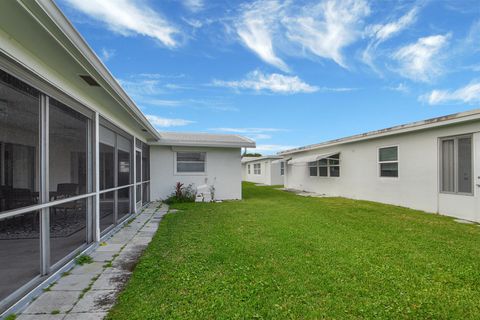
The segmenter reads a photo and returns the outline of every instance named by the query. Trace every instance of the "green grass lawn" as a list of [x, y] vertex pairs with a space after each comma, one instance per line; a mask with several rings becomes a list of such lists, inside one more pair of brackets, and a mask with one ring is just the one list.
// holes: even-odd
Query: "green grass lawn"
[[276, 190], [270, 187], [256, 187], [252, 184], [244, 183], [244, 201], [203, 204], [183, 204], [174, 206], [182, 211], [165, 216], [156, 235], [141, 259], [117, 304], [109, 314], [108, 319], [302, 319], [335, 318], [339, 319], [382, 318], [480, 319], [480, 226], [459, 224], [449, 218], [383, 204], [339, 198], [307, 198]]

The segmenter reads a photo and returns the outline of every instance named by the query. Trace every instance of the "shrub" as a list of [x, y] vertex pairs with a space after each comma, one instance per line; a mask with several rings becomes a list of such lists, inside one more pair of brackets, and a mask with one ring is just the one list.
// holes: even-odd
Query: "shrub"
[[195, 201], [196, 193], [195, 189], [192, 184], [185, 186], [183, 183], [177, 182], [174, 188], [174, 191], [164, 202], [168, 204], [180, 203], [193, 202]]

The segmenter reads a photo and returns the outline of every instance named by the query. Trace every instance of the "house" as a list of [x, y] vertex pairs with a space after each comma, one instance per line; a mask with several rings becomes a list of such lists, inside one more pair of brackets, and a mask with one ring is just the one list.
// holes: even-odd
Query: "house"
[[268, 185], [283, 185], [284, 181], [284, 170], [285, 162], [283, 161], [281, 156], [273, 156], [251, 157], [242, 157], [242, 177], [243, 181], [251, 182]]
[[76, 255], [94, 246], [121, 226], [129, 217], [152, 199], [162, 199], [168, 196], [177, 181], [189, 184], [215, 186], [218, 199], [241, 199], [241, 148], [256, 146], [251, 140], [237, 136], [196, 134], [160, 133], [155, 129], [52, 0], [19, 1], [0, 1], [0, 314], [24, 303], [38, 286], [55, 274], [60, 274]]
[[333, 196], [337, 196], [375, 201], [412, 208], [468, 220], [480, 222], [480, 109], [455, 114], [366, 133], [285, 151], [280, 153], [288, 163], [285, 169], [285, 187]]
[[[152, 168], [152, 187], [151, 195], [153, 199], [165, 199], [172, 191], [172, 186], [177, 182], [199, 186], [206, 185], [215, 187], [215, 200], [242, 199], [241, 189], [242, 171], [240, 164], [241, 159], [240, 148], [247, 146], [255, 146], [254, 142], [249, 139], [237, 135], [177, 133], [162, 132], [160, 140], [151, 143], [150, 147]], [[164, 165], [153, 165], [158, 163]]]

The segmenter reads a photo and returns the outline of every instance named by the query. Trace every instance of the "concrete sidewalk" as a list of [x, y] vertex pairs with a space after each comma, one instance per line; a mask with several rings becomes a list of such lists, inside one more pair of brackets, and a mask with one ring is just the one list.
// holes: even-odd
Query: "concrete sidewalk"
[[138, 215], [110, 238], [104, 242], [94, 251], [90, 255], [93, 259], [92, 263], [80, 265], [74, 267], [30, 304], [17, 319], [24, 320], [62, 319], [63, 320], [86, 319], [90, 320], [103, 319], [114, 304], [117, 296], [124, 286], [143, 251], [151, 240], [157, 229], [161, 219], [168, 210], [167, 206], [158, 202], [153, 202]]

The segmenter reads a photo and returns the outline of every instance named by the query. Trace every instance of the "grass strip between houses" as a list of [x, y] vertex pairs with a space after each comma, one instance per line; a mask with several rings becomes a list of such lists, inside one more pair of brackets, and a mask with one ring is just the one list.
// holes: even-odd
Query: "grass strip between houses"
[[340, 319], [383, 318], [480, 319], [480, 226], [456, 223], [450, 218], [383, 204], [339, 198], [308, 198], [276, 190], [272, 187], [257, 187], [249, 183], [243, 183], [244, 200], [202, 204], [196, 203], [173, 205], [179, 211], [165, 216], [156, 235], [141, 258], [130, 280], [106, 319], [288, 319], [336, 318]]

